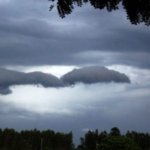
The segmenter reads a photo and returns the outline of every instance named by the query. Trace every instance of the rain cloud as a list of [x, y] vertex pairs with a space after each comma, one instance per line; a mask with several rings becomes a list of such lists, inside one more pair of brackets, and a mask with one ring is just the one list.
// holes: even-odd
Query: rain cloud
[[121, 83], [120, 82], [130, 83], [130, 80], [126, 75], [113, 70], [110, 70], [104, 67], [97, 66], [93, 66], [91, 67], [87, 67], [79, 69], [74, 69], [74, 70], [69, 72], [60, 78], [60, 79], [50, 74], [48, 74], [40, 72], [34, 72], [26, 73], [9, 70], [4, 68], [0, 68], [0, 94], [7, 95], [5, 94], [9, 94], [12, 92], [9, 88], [10, 86], [15, 85], [27, 85], [32, 84], [30, 85], [36, 84], [40, 84], [44, 87], [53, 87], [55, 88], [68, 86], [75, 85], [75, 84], [80, 82], [81, 83], [88, 84], [104, 82], [108, 83], [111, 82]]
[[15, 85], [19, 85], [36, 84], [40, 84], [44, 87], [62, 87], [63, 85], [63, 84], [60, 79], [50, 74], [46, 74], [41, 72], [37, 72], [25, 73], [9, 70], [4, 68], [0, 68], [0, 94], [10, 94], [12, 92], [9, 88], [10, 86]]
[[75, 69], [72, 71], [64, 75], [62, 78], [63, 81], [68, 84], [73, 85], [77, 83], [91, 84], [93, 83], [106, 82], [106, 83], [110, 82], [114, 82], [118, 83], [123, 82], [130, 83], [130, 79], [126, 75], [113, 70], [110, 70], [104, 67], [98, 66], [94, 66], [90, 67], [87, 67], [79, 69]]

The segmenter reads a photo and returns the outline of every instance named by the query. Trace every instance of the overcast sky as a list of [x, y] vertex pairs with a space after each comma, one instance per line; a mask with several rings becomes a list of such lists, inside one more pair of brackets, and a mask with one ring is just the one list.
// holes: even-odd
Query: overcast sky
[[79, 144], [80, 137], [84, 135], [87, 130], [92, 130], [99, 129], [99, 131], [107, 130], [109, 132], [112, 127], [117, 126], [123, 134], [128, 130], [135, 130], [139, 132], [150, 132], [150, 121], [149, 117], [150, 111], [150, 29], [142, 23], [136, 26], [131, 24], [126, 18], [125, 10], [120, 5], [120, 9], [110, 13], [105, 10], [95, 10], [88, 3], [81, 8], [74, 9], [72, 14], [63, 19], [59, 17], [56, 7], [49, 13], [50, 2], [46, 0], [32, 0], [28, 1], [22, 0], [0, 0], [0, 121], [0, 127], [4, 129], [5, 127], [13, 128], [19, 131], [22, 130], [36, 128], [42, 130], [50, 129], [55, 131], [66, 132], [73, 132], [75, 144]]

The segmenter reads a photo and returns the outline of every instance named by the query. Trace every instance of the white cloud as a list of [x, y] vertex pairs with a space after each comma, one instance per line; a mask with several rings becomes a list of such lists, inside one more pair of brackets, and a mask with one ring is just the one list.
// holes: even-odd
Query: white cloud
[[123, 108], [125, 103], [129, 104], [132, 103], [136, 103], [136, 98], [138, 103], [141, 99], [145, 98], [145, 99], [150, 96], [150, 91], [148, 86], [139, 86], [132, 84], [133, 85], [123, 84], [116, 84], [113, 83], [109, 84], [99, 84], [95, 84], [88, 86], [83, 85], [85, 84], [79, 84], [75, 87], [72, 88], [68, 87], [62, 89], [58, 89], [50, 88], [44, 89], [39, 87], [27, 86], [14, 86], [10, 88], [13, 90], [13, 94], [5, 96], [0, 96], [1, 101], [6, 102], [8, 106], [13, 104], [16, 108], [39, 114], [58, 114], [71, 115], [75, 116], [80, 114], [81, 115], [85, 116], [87, 112], [89, 112], [93, 113], [98, 111], [102, 111], [105, 115], [110, 113], [112, 109], [109, 105], [116, 103], [117, 108], [116, 111], [118, 111], [120, 104]]

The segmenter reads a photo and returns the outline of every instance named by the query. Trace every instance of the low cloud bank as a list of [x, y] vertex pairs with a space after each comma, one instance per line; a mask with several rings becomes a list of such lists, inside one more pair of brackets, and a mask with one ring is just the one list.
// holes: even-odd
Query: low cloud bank
[[15, 85], [40, 84], [44, 87], [51, 87], [55, 88], [69, 86], [74, 85], [77, 83], [91, 84], [94, 83], [107, 82], [107, 83], [111, 82], [115, 82], [119, 83], [121, 82], [130, 83], [130, 79], [126, 75], [113, 70], [110, 70], [104, 67], [92, 66], [94, 67], [88, 67], [80, 69], [74, 69], [73, 71], [69, 72], [60, 78], [60, 79], [50, 74], [43, 73], [41, 72], [37, 72], [25, 73], [9, 70], [4, 68], [0, 68], [0, 94], [2, 94], [4, 95], [12, 93], [12, 92], [9, 88], [10, 86]]
[[118, 72], [113, 70], [110, 70], [104, 67], [97, 66], [93, 66], [91, 67], [87, 67], [79, 69], [75, 69], [72, 71], [66, 74], [62, 77], [63, 82], [67, 84], [73, 85], [80, 82], [85, 84], [89, 84], [103, 82], [114, 82], [119, 83], [123, 82], [130, 83], [130, 81], [129, 77], [124, 74]]
[[62, 87], [63, 85], [62, 81], [58, 78], [50, 74], [47, 74], [40, 72], [24, 73], [10, 70], [2, 68], [0, 68], [0, 94], [10, 94], [11, 92], [11, 90], [9, 88], [10, 86], [15, 85], [19, 85], [36, 84], [40, 84], [44, 87], [53, 87], [57, 88], [58, 87]]

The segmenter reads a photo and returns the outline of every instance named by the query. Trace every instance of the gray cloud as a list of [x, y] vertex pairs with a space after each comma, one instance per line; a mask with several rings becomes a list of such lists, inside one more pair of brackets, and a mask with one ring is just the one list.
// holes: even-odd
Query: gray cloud
[[46, 74], [41, 72], [23, 73], [6, 69], [2, 68], [0, 68], [0, 93], [3, 94], [7, 94], [11, 93], [11, 89], [10, 91], [9, 86], [15, 85], [19, 85], [36, 84], [40, 84], [45, 87], [62, 87], [63, 85], [63, 83], [56, 77], [50, 74]]
[[[0, 20], [1, 18], [0, 27], [0, 66], [15, 65], [50, 65], [85, 65], [94, 61], [94, 58], [90, 58], [86, 61], [75, 57], [78, 53], [83, 53], [89, 51], [110, 52], [115, 54], [120, 52], [120, 57], [125, 59], [122, 62], [122, 59], [115, 59], [114, 55], [109, 56], [106, 54], [105, 58], [109, 58], [115, 61], [111, 61], [106, 65], [119, 64], [128, 64], [130, 61], [130, 65], [138, 67], [142, 64], [145, 68], [149, 68], [148, 61], [141, 55], [142, 60], [139, 65], [139, 63], [134, 56], [138, 52], [143, 52], [147, 53], [147, 56], [150, 56], [149, 45], [148, 39], [150, 39], [149, 28], [143, 25], [136, 26], [132, 26], [127, 20], [123, 9], [109, 13], [105, 10], [97, 10], [93, 11], [93, 8], [86, 5], [85, 9], [77, 8], [72, 14], [68, 16], [64, 19], [59, 18], [56, 10], [49, 12], [48, 10], [49, 2], [44, 2], [36, 1], [36, 6], [34, 0], [27, 3], [21, 3], [17, 0], [16, 0], [12, 2], [5, 2], [0, 5]], [[124, 56], [128, 55], [130, 56], [127, 61]], [[99, 64], [105, 65], [104, 60]], [[91, 26], [91, 21], [93, 23]]]
[[12, 91], [8, 88], [10, 87], [5, 86], [1, 86], [0, 84], [0, 94], [5, 95], [12, 93]]
[[124, 74], [122, 74], [116, 71], [110, 70], [104, 67], [92, 66], [94, 67], [88, 67], [80, 69], [75, 69], [72, 71], [66, 74], [60, 79], [50, 74], [42, 73], [43, 72], [38, 72], [24, 73], [10, 70], [2, 68], [0, 68], [0, 93], [4, 95], [9, 94], [12, 92], [9, 88], [10, 86], [15, 85], [19, 85], [36, 84], [40, 84], [44, 87], [56, 87], [54, 88], [60, 87], [64, 87], [62, 86], [77, 84], [75, 83], [80, 82], [86, 84], [96, 83], [103, 82], [111, 82], [113, 81], [118, 83], [123, 82], [130, 83], [130, 79]]
[[113, 82], [111, 81], [119, 83], [122, 82], [130, 83], [130, 79], [124, 74], [122, 74], [116, 71], [107, 69], [108, 68], [98, 66], [94, 66], [92, 67], [88, 67], [80, 69], [75, 69], [72, 71], [64, 75], [62, 78], [63, 81], [68, 84], [73, 85], [80, 82], [83, 83], [88, 84], [102, 82]]
[[104, 65], [102, 66], [117, 65], [122, 65], [133, 66], [137, 68], [148, 69], [150, 69], [150, 56], [148, 52], [129, 52], [125, 52], [123, 53], [119, 52], [113, 53], [115, 52], [109, 52], [91, 51], [87, 51], [85, 52], [76, 54], [76, 56], [74, 56], [74, 60], [78, 60], [79, 63], [83, 62], [84, 64], [88, 64], [90, 59], [90, 64], [94, 65], [99, 64]]

